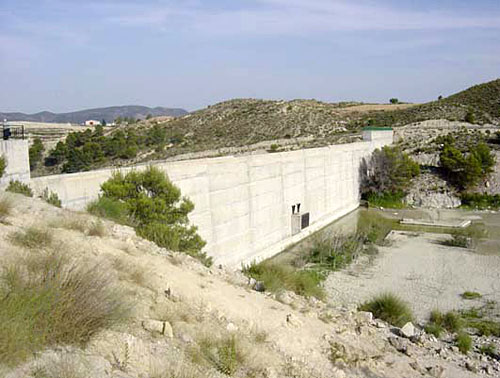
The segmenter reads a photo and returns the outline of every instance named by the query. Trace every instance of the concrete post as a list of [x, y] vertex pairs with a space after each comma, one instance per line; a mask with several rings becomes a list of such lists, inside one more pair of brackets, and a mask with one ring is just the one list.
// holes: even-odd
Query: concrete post
[[5, 171], [3, 175], [0, 179], [0, 188], [5, 188], [11, 180], [18, 180], [27, 184], [30, 182], [30, 174], [28, 144], [28, 140], [14, 139], [7, 140], [0, 140], [0, 156], [4, 157], [7, 163]]

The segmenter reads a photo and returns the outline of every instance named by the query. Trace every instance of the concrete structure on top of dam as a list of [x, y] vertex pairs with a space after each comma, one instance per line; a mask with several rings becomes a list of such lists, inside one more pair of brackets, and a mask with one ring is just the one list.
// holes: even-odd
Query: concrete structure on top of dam
[[[364, 133], [362, 142], [285, 152], [168, 162], [155, 162], [151, 164], [167, 173], [169, 177], [195, 205], [195, 209], [190, 215], [190, 221], [198, 227], [200, 235], [207, 241], [206, 252], [213, 257], [216, 263], [237, 268], [244, 264], [270, 257], [280, 252], [289, 245], [298, 241], [353, 210], [359, 206], [359, 171], [361, 161], [375, 149], [393, 143], [393, 129], [368, 129]], [[73, 209], [82, 209], [99, 195], [100, 185], [110, 177], [115, 169], [104, 169], [94, 171], [32, 178], [29, 183], [36, 193], [40, 193], [46, 188], [57, 193], [64, 206]], [[148, 164], [119, 169], [124, 172], [134, 169], [144, 169]]]
[[3, 156], [6, 160], [7, 164], [3, 175], [0, 179], [0, 188], [5, 188], [11, 180], [18, 180], [24, 182], [29, 183], [30, 179], [30, 172], [28, 148], [28, 140], [22, 139], [10, 139], [8, 140], [0, 140], [0, 156]]

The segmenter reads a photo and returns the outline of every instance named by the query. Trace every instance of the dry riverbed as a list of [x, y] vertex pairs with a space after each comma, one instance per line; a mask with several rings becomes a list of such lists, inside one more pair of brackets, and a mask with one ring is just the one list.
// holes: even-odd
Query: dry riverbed
[[[332, 273], [324, 284], [330, 300], [334, 303], [353, 307], [381, 292], [393, 292], [409, 302], [418, 320], [425, 320], [433, 309], [445, 311], [477, 306], [486, 301], [500, 301], [500, 256], [479, 254], [464, 248], [443, 246], [440, 242], [448, 238], [448, 235], [400, 231], [392, 231], [387, 239], [389, 246], [379, 248], [380, 252], [378, 256], [372, 259], [364, 258], [343, 271]], [[466, 291], [480, 292], [484, 296], [477, 300], [465, 300], [460, 295]]]

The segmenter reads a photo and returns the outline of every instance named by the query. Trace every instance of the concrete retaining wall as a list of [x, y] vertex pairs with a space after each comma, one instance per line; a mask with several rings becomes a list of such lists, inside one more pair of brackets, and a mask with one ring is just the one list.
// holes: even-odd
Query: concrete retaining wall
[[[181, 188], [183, 195], [187, 196], [195, 203], [195, 209], [190, 216], [190, 220], [199, 227], [199, 233], [207, 242], [206, 250], [218, 263], [236, 267], [241, 264], [269, 257], [281, 251], [289, 244], [293, 243], [355, 209], [359, 204], [359, 171], [360, 161], [378, 147], [392, 143], [392, 130], [363, 142], [280, 153], [193, 160], [163, 163], [155, 163], [155, 166], [165, 171], [173, 182]], [[101, 184], [111, 176], [113, 168], [96, 171], [34, 178], [31, 182], [32, 189], [39, 193], [46, 187], [58, 194], [64, 206], [75, 209], [83, 209], [88, 202], [98, 197]], [[301, 203], [301, 213], [310, 212], [310, 227], [293, 236], [291, 230], [292, 205]], [[146, 165], [122, 169], [125, 173], [131, 169], [143, 169]]]
[[4, 174], [0, 180], [0, 188], [4, 188], [12, 180], [17, 180], [28, 183], [30, 179], [29, 157], [28, 152], [28, 140], [9, 139], [11, 140], [0, 140], [0, 156], [6, 157], [7, 165]]

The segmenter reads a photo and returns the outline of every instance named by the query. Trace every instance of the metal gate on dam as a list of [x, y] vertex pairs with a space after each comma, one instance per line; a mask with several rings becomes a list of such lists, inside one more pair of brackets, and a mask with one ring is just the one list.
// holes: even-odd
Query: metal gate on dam
[[[270, 257], [280, 252], [289, 245], [298, 241], [357, 208], [359, 204], [359, 169], [362, 159], [370, 155], [373, 150], [393, 142], [393, 129], [371, 128], [363, 130], [363, 138], [360, 142], [286, 152], [212, 158], [171, 162], [154, 162], [153, 165], [167, 173], [171, 181], [181, 188], [183, 195], [189, 197], [195, 205], [195, 209], [190, 215], [191, 222], [199, 227], [199, 234], [207, 241], [206, 252], [213, 257], [216, 263], [236, 268], [242, 264]], [[13, 176], [29, 183], [35, 193], [40, 193], [46, 188], [57, 193], [64, 207], [80, 210], [99, 195], [100, 185], [108, 179], [116, 169], [112, 168], [93, 171], [40, 177], [29, 179], [29, 167], [27, 143], [23, 141], [0, 141], [0, 154], [6, 154], [9, 161], [9, 153], [15, 151], [16, 161], [0, 183], [5, 185]], [[125, 172], [135, 169], [144, 169], [148, 164], [119, 169]], [[26, 158], [20, 151], [25, 150]]]

